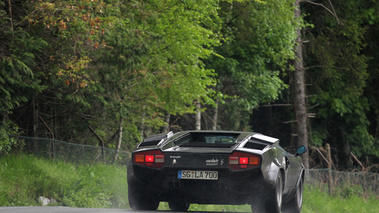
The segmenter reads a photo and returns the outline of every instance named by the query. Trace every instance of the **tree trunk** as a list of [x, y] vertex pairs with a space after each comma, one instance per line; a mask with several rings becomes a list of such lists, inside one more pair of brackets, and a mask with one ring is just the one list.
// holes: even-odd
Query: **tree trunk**
[[166, 123], [162, 130], [162, 133], [168, 132], [169, 131], [170, 121], [170, 113], [167, 113], [165, 116], [165, 123]]
[[9, 8], [10, 21], [11, 27], [11, 31], [14, 32], [14, 25], [13, 20], [12, 9], [12, 5], [11, 0], [8, 0]]
[[33, 115], [33, 129], [32, 136], [34, 137], [38, 137], [38, 131], [39, 115], [37, 103], [35, 98], [34, 97], [32, 101]]
[[327, 154], [327, 158], [329, 162], [328, 167], [328, 183], [329, 195], [332, 195], [334, 190], [333, 179], [332, 166], [332, 164], [331, 151], [330, 146], [328, 142], [326, 145]]
[[[39, 121], [39, 110], [38, 103], [36, 100], [36, 98], [33, 98], [32, 103], [33, 116], [32, 120], [33, 124], [32, 137], [36, 138], [38, 137]], [[38, 147], [37, 140], [34, 139], [33, 142], [33, 144], [29, 144], [29, 151], [33, 153], [37, 151], [38, 151]]]
[[120, 117], [119, 131], [119, 135], [117, 144], [116, 149], [116, 154], [114, 159], [114, 163], [117, 163], [119, 154], [119, 149], [120, 151], [122, 141], [123, 125], [123, 117]]
[[195, 129], [197, 130], [201, 130], [201, 104], [199, 100], [197, 100], [196, 105], [196, 122], [195, 126], [196, 124]]
[[219, 100], [217, 97], [216, 104], [216, 105], [214, 109], [214, 113], [212, 125], [212, 130], [217, 130], [218, 113], [218, 108]]
[[145, 110], [145, 106], [143, 106], [143, 114], [141, 120], [141, 124], [140, 137], [141, 143], [144, 139], [144, 135], [145, 123], [145, 114], [146, 116]]
[[[297, 31], [297, 37], [296, 42], [297, 44], [295, 56], [296, 56], [294, 63], [295, 69], [293, 76], [294, 96], [295, 114], [297, 122], [297, 145], [299, 146], [304, 145], [308, 146], [307, 112], [306, 104], [305, 83], [305, 72], [303, 62], [302, 42], [301, 35], [301, 30], [300, 27]], [[300, 0], [296, 0], [295, 7], [296, 7], [295, 12], [295, 18], [300, 19], [301, 15]], [[307, 168], [309, 168], [309, 156], [308, 152], [302, 155], [303, 164]]]
[[343, 158], [346, 168], [346, 169], [351, 170], [353, 166], [353, 161], [352, 161], [350, 153], [351, 151], [349, 140], [349, 139], [345, 132], [341, 129], [340, 131], [341, 131], [343, 145], [342, 146]]
[[[377, 115], [376, 123], [377, 121], [375, 135], [375, 139], [379, 139], [379, 112], [377, 112], [376, 117]], [[379, 109], [377, 106], [376, 109]]]

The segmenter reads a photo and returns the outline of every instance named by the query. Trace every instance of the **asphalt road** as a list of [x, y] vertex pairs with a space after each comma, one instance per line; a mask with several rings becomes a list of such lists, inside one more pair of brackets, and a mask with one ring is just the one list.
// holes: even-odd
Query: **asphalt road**
[[[91, 208], [81, 208], [61, 207], [52, 207], [48, 206], [50, 207], [0, 207], [0, 213], [132, 213], [133, 211], [134, 210], [120, 209], [111, 209]], [[137, 211], [140, 213], [146, 213], [149, 211]]]
[[[61, 207], [0, 207], [0, 213], [131, 213], [135, 212], [142, 213], [167, 213], [165, 212], [174, 213], [178, 213], [180, 212], [166, 211], [136, 211], [125, 209], [110, 209], [88, 208], [81, 208]], [[217, 213], [215, 212], [206, 212], [209, 213]], [[191, 213], [195, 213], [197, 212], [193, 212]]]

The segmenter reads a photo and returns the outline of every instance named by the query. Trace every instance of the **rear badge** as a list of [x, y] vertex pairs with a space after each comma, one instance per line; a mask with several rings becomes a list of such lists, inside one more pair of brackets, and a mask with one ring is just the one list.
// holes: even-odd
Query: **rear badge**
[[217, 159], [212, 159], [210, 160], [206, 160], [206, 166], [218, 166], [219, 164], [219, 160]]
[[173, 159], [172, 164], [172, 165], [176, 165], [177, 163], [176, 159]]

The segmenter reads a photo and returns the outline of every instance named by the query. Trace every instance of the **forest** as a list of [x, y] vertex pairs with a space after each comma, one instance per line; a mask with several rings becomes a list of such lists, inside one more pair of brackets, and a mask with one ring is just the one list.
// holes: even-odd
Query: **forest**
[[316, 168], [321, 166], [317, 151], [330, 144], [334, 168], [340, 170], [361, 169], [353, 155], [366, 167], [379, 169], [379, 0], [209, 0], [205, 1], [193, 0], [1, 0], [0, 8], [0, 155], [25, 149], [25, 145], [14, 139], [16, 135], [56, 139], [73, 143], [100, 146], [97, 138], [102, 138], [106, 148], [129, 151], [146, 136], [162, 132], [196, 129], [207, 130], [230, 130], [253, 131], [279, 138], [283, 147], [293, 152], [299, 145], [307, 145], [310, 151], [303, 158], [304, 165], [309, 168]]

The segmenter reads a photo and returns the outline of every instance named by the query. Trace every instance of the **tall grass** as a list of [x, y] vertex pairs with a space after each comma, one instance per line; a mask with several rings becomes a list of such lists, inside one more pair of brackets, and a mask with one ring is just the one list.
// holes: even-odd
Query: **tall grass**
[[379, 213], [379, 200], [374, 196], [366, 198], [359, 196], [359, 193], [352, 193], [348, 196], [342, 196], [338, 195], [334, 196], [330, 196], [327, 191], [322, 191], [317, 188], [305, 187], [304, 194], [303, 213], [324, 213], [328, 212], [339, 213]]
[[36, 157], [29, 155], [8, 155], [0, 157], [0, 206], [13, 206], [38, 205], [38, 197], [41, 196], [56, 200], [56, 205], [64, 205], [78, 207], [113, 207], [124, 208], [128, 207], [126, 193], [127, 189], [126, 176], [126, 168], [117, 166], [100, 164], [92, 165], [78, 165], [61, 162], [57, 162], [53, 163], [49, 160]]
[[[40, 195], [49, 198], [53, 198], [57, 201], [54, 205], [63, 205], [75, 207], [122, 208], [129, 208], [127, 194], [126, 168], [119, 166], [101, 164], [91, 165], [79, 165], [61, 162], [53, 162], [47, 159], [39, 158], [33, 155], [9, 155], [0, 157], [0, 206], [13, 206], [40, 205], [37, 200]], [[351, 188], [347, 189], [341, 189], [339, 194], [335, 196], [331, 196], [325, 191], [307, 186], [305, 187], [304, 196], [303, 213], [324, 213], [328, 212], [339, 213], [379, 213], [379, 200], [375, 197], [363, 198], [359, 190]], [[189, 210], [192, 211], [235, 212], [250, 212], [250, 206], [246, 205], [237, 206], [229, 205], [200, 205], [192, 204]], [[159, 210], [169, 210], [167, 203], [161, 202]]]

